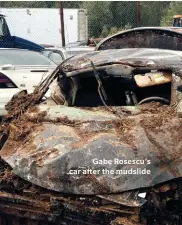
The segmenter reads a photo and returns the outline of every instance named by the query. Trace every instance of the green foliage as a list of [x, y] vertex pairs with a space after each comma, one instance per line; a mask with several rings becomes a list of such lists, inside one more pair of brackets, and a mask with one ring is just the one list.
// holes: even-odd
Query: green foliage
[[160, 22], [164, 13], [164, 9], [168, 7], [169, 7], [170, 2], [162, 1], [156, 2], [158, 1], [141, 1], [140, 4], [141, 19], [140, 26], [160, 26]]
[[[130, 28], [137, 26], [137, 2], [127, 1], [110, 1], [108, 2], [85, 2], [80, 6], [83, 8], [87, 8], [88, 12], [89, 26], [89, 34], [94, 37], [105, 36], [112, 34], [114, 32], [120, 31], [127, 28], [128, 23]], [[156, 2], [158, 1], [140, 1], [140, 26], [160, 26], [160, 22], [164, 14], [166, 8], [169, 8], [170, 2], [163, 1]]]
[[129, 24], [126, 25], [122, 27], [122, 25], [120, 28], [114, 27], [108, 28], [105, 26], [104, 26], [101, 34], [100, 37], [105, 37], [115, 34], [124, 30], [127, 30], [132, 28], [133, 27]]
[[0, 7], [5, 8], [51, 8], [56, 7], [57, 2], [53, 1], [25, 1], [27, 2], [23, 1], [0, 1]]
[[162, 18], [161, 22], [161, 26], [172, 26], [173, 20], [173, 16], [177, 14], [182, 14], [182, 3], [181, 1], [177, 2], [179, 1], [173, 1], [175, 2], [171, 2], [170, 7], [166, 8], [164, 12], [164, 16]]
[[83, 2], [84, 1], [63, 1], [63, 8], [80, 8], [80, 7]]
[[89, 2], [84, 2], [81, 6], [82, 8], [86, 8], [88, 12], [88, 19], [89, 35], [92, 37], [97, 37], [101, 36], [104, 37], [122, 30], [127, 28], [128, 24], [130, 28], [136, 26], [136, 2], [105, 1], [91, 2], [87, 1]]
[[104, 26], [108, 26], [112, 18], [112, 16], [109, 10], [109, 6], [110, 2], [104, 1], [90, 1], [86, 2], [82, 2], [84, 3], [81, 5], [82, 8], [87, 9], [88, 13], [88, 19], [89, 35], [92, 37], [99, 37], [102, 32]]
[[133, 27], [137, 26], [136, 25], [136, 2], [128, 1], [111, 1], [109, 6], [110, 12], [112, 17], [111, 26], [116, 26], [116, 27], [121, 29], [122, 25], [126, 25], [129, 24]]

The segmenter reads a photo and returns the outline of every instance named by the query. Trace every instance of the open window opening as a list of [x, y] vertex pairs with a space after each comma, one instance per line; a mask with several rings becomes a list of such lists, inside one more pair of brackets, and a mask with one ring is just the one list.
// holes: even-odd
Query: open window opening
[[103, 98], [105, 103], [109, 106], [133, 106], [155, 101], [160, 103], [169, 105], [171, 100], [172, 71], [168, 70], [138, 70], [140, 69], [132, 71], [134, 72], [130, 75], [120, 76], [119, 75], [107, 74], [106, 71], [99, 71], [99, 77], [107, 97], [105, 100], [104, 97], [98, 90], [98, 81], [94, 75], [93, 71], [85, 73], [80, 74], [74, 77], [74, 82], [71, 82], [69, 94], [71, 101], [71, 106], [84, 107], [93, 107], [104, 106], [102, 98]]

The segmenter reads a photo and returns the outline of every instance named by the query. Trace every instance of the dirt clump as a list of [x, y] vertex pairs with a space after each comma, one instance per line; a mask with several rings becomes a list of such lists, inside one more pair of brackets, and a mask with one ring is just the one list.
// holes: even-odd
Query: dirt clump
[[[160, 103], [151, 103], [143, 105], [142, 104], [141, 111], [143, 114], [141, 122], [140, 122], [143, 128], [148, 130], [152, 130], [155, 131], [160, 128], [165, 124], [169, 122], [176, 117], [176, 112], [175, 108], [168, 106], [161, 105]], [[150, 115], [151, 114], [153, 115]]]
[[152, 103], [147, 103], [139, 106], [139, 107], [141, 111], [141, 113], [150, 114], [161, 114], [166, 116], [164, 117], [168, 117], [175, 116], [175, 108], [168, 105], [164, 105], [158, 102], [150, 102]]
[[120, 139], [122, 141], [127, 144], [132, 145], [134, 141], [134, 138], [132, 134], [132, 130], [135, 125], [135, 121], [131, 118], [125, 118], [120, 120], [114, 121], [112, 123], [113, 125], [117, 134], [117, 135]]
[[118, 217], [110, 223], [112, 224], [110, 225], [143, 225], [140, 223], [138, 223], [138, 218], [134, 218], [137, 216], [129, 216], [127, 217]]
[[35, 105], [39, 99], [39, 94], [34, 93], [30, 94], [27, 94], [26, 91], [22, 91], [17, 95], [12, 98], [8, 103], [6, 106], [6, 110], [8, 111], [8, 115], [2, 120], [5, 121], [6, 121], [10, 119], [14, 119], [18, 117], [24, 113], [28, 108], [33, 107], [33, 110], [35, 110]]
[[0, 191], [6, 191], [10, 193], [17, 193], [24, 188], [29, 188], [27, 187], [31, 185], [29, 184], [25, 181], [19, 177], [15, 175], [12, 171], [12, 169], [4, 160], [0, 159]]

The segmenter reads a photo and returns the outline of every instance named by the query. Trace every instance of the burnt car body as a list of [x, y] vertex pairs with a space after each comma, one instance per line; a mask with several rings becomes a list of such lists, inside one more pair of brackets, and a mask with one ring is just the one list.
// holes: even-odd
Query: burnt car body
[[[182, 171], [181, 154], [182, 138], [181, 134], [182, 90], [182, 53], [170, 45], [169, 49], [137, 48], [114, 49], [94, 52], [76, 56], [64, 62], [45, 80], [36, 89], [32, 95], [21, 93], [9, 102], [7, 106], [9, 113], [8, 117], [3, 120], [1, 140], [1, 159], [9, 164], [1, 167], [0, 204], [1, 214], [11, 214], [10, 220], [24, 220], [23, 224], [27, 223], [26, 218], [31, 219], [30, 225], [40, 221], [44, 224], [131, 224], [172, 225], [181, 224], [181, 198], [182, 184], [181, 175]], [[43, 97], [48, 90], [51, 91], [51, 98], [45, 100]], [[169, 36], [176, 38], [176, 34], [169, 32]], [[179, 33], [178, 39], [182, 38]]]
[[181, 36], [182, 30], [179, 26], [179, 28], [175, 27], [140, 27], [134, 29], [118, 32], [120, 33], [115, 34], [104, 39], [96, 46], [96, 50], [118, 49], [127, 48], [156, 48], [163, 49], [178, 50], [182, 51], [182, 43]]

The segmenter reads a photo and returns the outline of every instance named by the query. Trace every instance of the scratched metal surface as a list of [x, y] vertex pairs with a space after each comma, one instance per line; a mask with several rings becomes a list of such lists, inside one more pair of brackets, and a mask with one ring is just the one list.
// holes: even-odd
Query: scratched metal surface
[[[155, 115], [147, 114], [145, 118], [143, 114], [127, 116], [123, 115], [122, 120], [126, 119], [125, 123], [132, 123], [124, 130], [120, 130], [115, 124], [119, 121], [111, 116], [109, 121], [109, 113], [105, 112], [101, 113], [90, 110], [79, 109], [79, 113], [83, 113], [83, 117], [79, 125], [72, 125], [75, 121], [76, 109], [73, 108], [72, 114], [68, 114], [67, 121], [63, 126], [63, 122], [55, 123], [46, 122], [50, 114], [45, 117], [45, 122], [37, 124], [37, 128], [33, 130], [28, 136], [25, 143], [21, 143], [13, 146], [14, 150], [10, 153], [8, 140], [1, 151], [1, 155], [4, 160], [13, 167], [14, 173], [27, 180], [33, 183], [46, 188], [64, 193], [83, 194], [91, 194], [114, 193], [150, 186], [181, 176], [182, 171], [181, 156], [182, 147], [181, 126], [181, 119], [174, 117], [169, 120], [161, 122], [156, 129], [148, 129], [144, 124], [144, 120], [148, 120], [147, 124], [152, 123]], [[105, 174], [101, 173], [96, 175], [72, 174], [68, 174], [69, 170], [90, 169], [99, 170], [105, 169], [112, 170], [124, 170], [142, 168], [152, 171], [150, 175], [120, 174]], [[128, 160], [135, 159], [144, 160], [144, 164], [135, 164], [127, 165], [112, 163], [111, 165], [107, 164], [94, 164], [92, 160], [96, 158], [101, 160], [103, 159], [115, 161], [115, 159]], [[39, 113], [31, 114], [31, 117], [37, 118]], [[61, 107], [57, 115], [60, 120], [61, 114]], [[150, 165], [145, 159], [150, 160]], [[102, 121], [105, 116], [106, 120]], [[65, 118], [64, 113], [62, 119]], [[51, 106], [52, 110], [54, 106]]]
[[146, 66], [150, 67], [155, 66], [177, 66], [182, 65], [181, 59], [182, 55], [182, 51], [177, 51], [157, 49], [147, 48], [128, 48], [124, 49], [113, 49], [102, 51], [96, 51], [91, 53], [83, 54], [78, 55], [72, 58], [63, 64], [63, 71], [69, 76], [71, 76], [76, 72], [78, 75], [81, 70], [85, 70], [92, 69], [90, 62], [91, 61], [93, 61], [94, 65], [98, 67], [98, 68], [105, 65], [116, 64], [121, 65], [121, 72], [127, 69], [127, 65], [138, 66], [146, 67]]
[[113, 35], [104, 39], [96, 46], [96, 50], [116, 49], [129, 48], [158, 48], [163, 49], [178, 50], [182, 50], [182, 29], [180, 28], [150, 27], [140, 27], [142, 28], [137, 28], [121, 32]]

